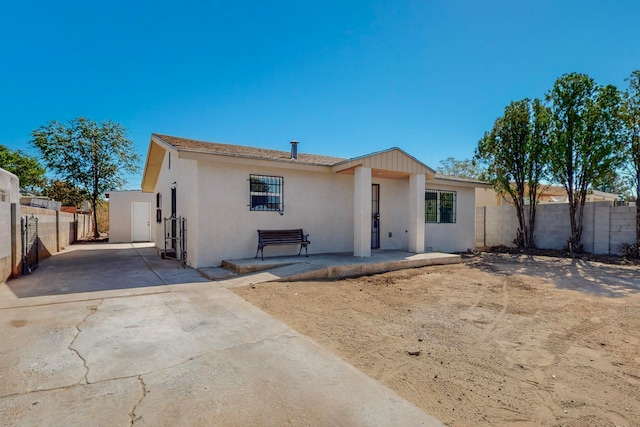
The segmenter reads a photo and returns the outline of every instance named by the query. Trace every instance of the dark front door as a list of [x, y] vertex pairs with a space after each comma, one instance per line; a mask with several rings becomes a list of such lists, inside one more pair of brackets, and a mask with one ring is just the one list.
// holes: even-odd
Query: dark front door
[[171, 187], [171, 216], [173, 219], [171, 222], [171, 245], [172, 249], [177, 250], [176, 237], [177, 239], [177, 221], [175, 220], [177, 213], [177, 198], [176, 187]]
[[380, 184], [372, 184], [372, 218], [371, 241], [371, 249], [378, 249], [380, 246]]

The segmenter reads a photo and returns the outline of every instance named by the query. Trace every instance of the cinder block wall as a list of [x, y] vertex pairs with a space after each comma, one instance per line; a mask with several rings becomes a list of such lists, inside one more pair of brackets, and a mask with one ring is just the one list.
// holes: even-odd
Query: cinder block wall
[[[587, 252], [603, 254], [619, 254], [622, 243], [631, 243], [635, 241], [635, 207], [612, 207], [609, 202], [586, 203], [584, 210], [582, 241]], [[489, 206], [476, 208], [476, 245], [490, 247], [499, 245], [513, 246], [518, 227], [515, 207], [510, 206]], [[567, 203], [557, 204], [542, 204], [538, 206], [536, 214], [536, 247], [543, 249], [564, 249], [571, 234], [570, 227], [569, 208]], [[485, 244], [479, 245], [480, 241]]]
[[623, 206], [612, 208], [610, 214], [610, 246], [614, 251], [619, 251], [622, 244], [627, 243], [633, 243], [635, 240], [635, 223], [636, 207], [630, 207]]

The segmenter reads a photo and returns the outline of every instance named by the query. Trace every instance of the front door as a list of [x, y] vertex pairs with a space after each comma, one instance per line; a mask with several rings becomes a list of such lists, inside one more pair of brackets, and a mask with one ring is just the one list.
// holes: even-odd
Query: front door
[[376, 249], [380, 248], [380, 184], [372, 184], [372, 218], [371, 241], [371, 248]]
[[171, 187], [171, 216], [173, 219], [171, 222], [171, 245], [172, 249], [177, 250], [176, 237], [177, 239], [177, 222], [175, 219], [177, 215], [177, 196], [176, 187]]
[[150, 203], [138, 202], [132, 202], [131, 207], [131, 211], [132, 219], [131, 223], [132, 231], [132, 242], [146, 242], [150, 241]]

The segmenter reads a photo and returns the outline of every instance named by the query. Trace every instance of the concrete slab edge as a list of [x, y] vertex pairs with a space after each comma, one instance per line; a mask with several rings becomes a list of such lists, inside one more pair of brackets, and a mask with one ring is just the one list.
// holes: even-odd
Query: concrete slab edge
[[321, 280], [340, 279], [350, 277], [364, 276], [412, 268], [418, 268], [433, 265], [444, 265], [460, 263], [462, 258], [458, 255], [444, 258], [422, 259], [415, 260], [395, 261], [370, 264], [356, 264], [326, 267], [287, 276], [276, 278], [269, 281], [279, 281], [283, 282], [290, 281]]

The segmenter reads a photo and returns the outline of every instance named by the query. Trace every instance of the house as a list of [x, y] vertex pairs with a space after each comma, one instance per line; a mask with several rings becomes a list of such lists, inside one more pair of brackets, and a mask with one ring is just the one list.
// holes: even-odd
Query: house
[[[476, 206], [499, 206], [513, 204], [509, 195], [501, 195], [497, 193], [491, 188], [476, 188]], [[549, 185], [539, 185], [539, 204], [550, 203], [568, 203], [568, 197], [563, 186]], [[596, 190], [589, 190], [585, 202], [600, 202], [605, 201], [610, 202], [614, 202], [619, 200], [618, 194], [604, 192]], [[528, 201], [527, 197], [525, 192], [525, 201]]]
[[[428, 250], [450, 252], [474, 249], [475, 211], [475, 188], [488, 185], [475, 181], [439, 176], [430, 168], [399, 148], [394, 148], [350, 159], [299, 153], [297, 141], [291, 142], [290, 150], [282, 151], [200, 141], [152, 133], [142, 181], [142, 191], [154, 194], [156, 215], [152, 223], [152, 235], [157, 247], [186, 252], [188, 265], [196, 268], [220, 265], [223, 260], [253, 257], [256, 253], [259, 229], [286, 229], [301, 228], [310, 235], [310, 253], [351, 253], [358, 257], [368, 257], [374, 249], [392, 249], [420, 253]], [[277, 246], [265, 248], [265, 256], [298, 254], [295, 246]]]

